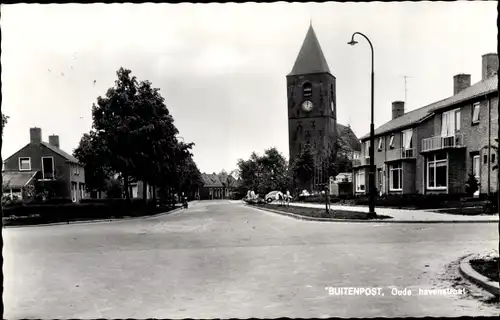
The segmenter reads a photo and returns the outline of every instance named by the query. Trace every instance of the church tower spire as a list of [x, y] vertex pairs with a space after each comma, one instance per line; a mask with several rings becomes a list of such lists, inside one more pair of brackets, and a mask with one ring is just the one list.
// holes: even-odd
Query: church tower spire
[[312, 26], [312, 20], [311, 18], [309, 28], [301, 48], [295, 62], [291, 72], [288, 76], [295, 75], [305, 74], [320, 73], [330, 73], [330, 70], [320, 45], [318, 39]]
[[322, 190], [324, 184], [328, 182], [328, 163], [332, 160], [330, 155], [335, 154], [337, 142], [336, 107], [336, 79], [331, 73], [315, 32], [312, 25], [312, 19], [310, 19], [310, 25], [291, 72], [287, 76], [288, 118], [289, 140], [289, 155], [290, 163], [294, 163], [304, 150], [310, 150], [314, 160], [314, 171], [311, 181], [302, 183], [299, 187], [309, 190]]

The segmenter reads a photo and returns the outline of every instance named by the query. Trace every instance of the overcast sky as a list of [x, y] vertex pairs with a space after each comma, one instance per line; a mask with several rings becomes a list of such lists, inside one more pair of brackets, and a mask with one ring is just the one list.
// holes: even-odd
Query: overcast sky
[[9, 156], [29, 142], [29, 127], [42, 127], [43, 140], [48, 141], [49, 134], [59, 134], [62, 150], [73, 152], [83, 134], [91, 129], [91, 105], [113, 85], [119, 67], [129, 68], [139, 80], [150, 80], [154, 87], [160, 88], [182, 137], [195, 143], [194, 157], [201, 171], [210, 172], [234, 169], [238, 158], [248, 158], [252, 151], [261, 152], [274, 145], [288, 158], [288, 139], [286, 75], [290, 72], [309, 26], [310, 18], [332, 73], [337, 78], [337, 102], [338, 122], [351, 125], [358, 137], [368, 133], [370, 117], [370, 53], [368, 44], [361, 39], [359, 45], [353, 47], [346, 45], [354, 31], [364, 32], [371, 40], [375, 49], [375, 121], [377, 127], [391, 119], [391, 101], [405, 99], [404, 75], [409, 76], [407, 83], [407, 111], [450, 96], [453, 90], [453, 74], [470, 73], [474, 84], [481, 79], [481, 55], [497, 51], [497, 2], [443, 2], [289, 4], [285, 3], [259, 4], [172, 4], [10, 5], [2, 6], [1, 18], [2, 36], [2, 112], [11, 117], [4, 132], [2, 156]]

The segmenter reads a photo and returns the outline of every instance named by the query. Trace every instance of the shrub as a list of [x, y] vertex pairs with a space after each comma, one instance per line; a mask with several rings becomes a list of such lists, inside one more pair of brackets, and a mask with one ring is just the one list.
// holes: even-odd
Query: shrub
[[106, 190], [106, 194], [107, 198], [121, 198], [123, 193], [123, 189], [121, 181], [117, 179], [112, 179], [107, 181]]
[[167, 211], [171, 208], [163, 207], [157, 207], [150, 202], [140, 201], [136, 201], [129, 203], [119, 201], [104, 203], [82, 203], [60, 204], [36, 204], [5, 208], [4, 211], [4, 217], [10, 217], [10, 219], [17, 217], [23, 217], [18, 224], [45, 223], [76, 220], [101, 219], [117, 218], [127, 216], [141, 216]]
[[468, 174], [469, 177], [466, 183], [465, 188], [466, 194], [471, 197], [472, 196], [473, 196], [475, 192], [479, 190], [479, 185], [477, 180], [473, 174]]
[[1, 202], [3, 208], [14, 206], [18, 206], [22, 205], [23, 202], [17, 196], [13, 196], [12, 199], [9, 195], [5, 195], [5, 193], [2, 197]]
[[[375, 203], [376, 206], [396, 207], [400, 208], [405, 207], [410, 207], [418, 209], [431, 209], [453, 205], [459, 205], [464, 194], [424, 194], [426, 195], [418, 194], [400, 194], [390, 195], [376, 196]], [[355, 201], [355, 205], [368, 205], [369, 201], [368, 196], [360, 196]]]

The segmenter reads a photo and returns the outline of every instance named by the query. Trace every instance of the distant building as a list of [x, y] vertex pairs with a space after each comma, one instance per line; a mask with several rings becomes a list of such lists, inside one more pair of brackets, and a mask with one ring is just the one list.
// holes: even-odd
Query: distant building
[[232, 186], [228, 185], [226, 181], [226, 177], [222, 177], [218, 174], [214, 173], [210, 174], [202, 173], [202, 177], [204, 185], [200, 188], [199, 192], [199, 196], [201, 200], [225, 199], [229, 199], [231, 194], [230, 194]]
[[63, 193], [58, 196], [72, 199], [72, 201], [77, 202], [86, 197], [84, 168], [75, 157], [60, 149], [59, 144], [59, 136], [55, 135], [49, 136], [49, 143], [42, 141], [42, 133], [40, 128], [30, 128], [30, 142], [18, 151], [6, 159], [3, 164], [4, 168], [2, 173], [4, 183], [2, 187], [6, 194], [18, 195], [22, 195], [23, 188], [33, 184], [37, 181], [53, 181], [57, 179], [62, 180], [65, 186]]
[[359, 158], [361, 150], [361, 143], [359, 139], [352, 130], [350, 126], [345, 126], [341, 124], [337, 123], [337, 139], [338, 147], [337, 154], [343, 154], [347, 156], [351, 160]]
[[[498, 146], [496, 139], [498, 139], [498, 79], [497, 72], [499, 65], [497, 53], [482, 55], [482, 79], [471, 86], [471, 76], [467, 74], [458, 74], [453, 77], [453, 95], [447, 98], [409, 112], [405, 112], [404, 102], [398, 101], [392, 103], [392, 120], [375, 129], [374, 161], [376, 168], [375, 184], [378, 192], [384, 194], [401, 194], [464, 193], [468, 174], [473, 174], [480, 183], [480, 193], [486, 194], [497, 190], [497, 172], [491, 169], [498, 162], [497, 153], [492, 146]], [[355, 160], [354, 177], [354, 192], [361, 194], [368, 192], [369, 153], [370, 135], [361, 137], [362, 147], [360, 160]]]

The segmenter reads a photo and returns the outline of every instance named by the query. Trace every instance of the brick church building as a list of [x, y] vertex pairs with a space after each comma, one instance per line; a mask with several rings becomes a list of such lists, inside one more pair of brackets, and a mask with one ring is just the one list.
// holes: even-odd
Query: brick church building
[[[318, 190], [330, 180], [326, 170], [330, 154], [346, 149], [356, 153], [361, 149], [360, 142], [349, 127], [337, 125], [336, 79], [330, 70], [312, 25], [310, 26], [304, 41], [291, 71], [287, 76], [288, 120], [289, 136], [289, 147], [290, 163], [294, 162], [300, 154], [306, 144], [310, 145], [314, 158], [315, 167], [312, 185], [299, 186], [302, 188]], [[339, 131], [348, 131], [349, 136], [354, 136], [354, 139], [339, 139]]]

